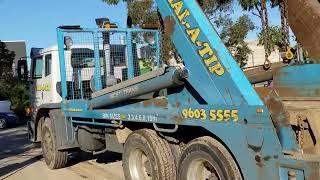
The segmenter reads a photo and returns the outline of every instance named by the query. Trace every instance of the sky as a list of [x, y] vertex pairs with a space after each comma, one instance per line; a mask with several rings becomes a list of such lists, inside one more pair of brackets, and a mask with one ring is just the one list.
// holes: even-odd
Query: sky
[[[102, 17], [108, 17], [112, 22], [116, 22], [121, 27], [125, 27], [127, 14], [126, 9], [126, 3], [121, 3], [116, 6], [109, 6], [102, 2], [102, 0], [23, 0], [0, 0], [0, 15], [1, 19], [0, 24], [0, 40], [4, 41], [17, 40], [25, 40], [27, 44], [27, 53], [29, 54], [31, 47], [48, 47], [56, 44], [56, 28], [61, 25], [80, 25], [83, 27], [95, 28], [96, 26], [94, 19]], [[232, 13], [233, 20], [244, 14], [248, 14], [256, 24], [257, 26], [261, 24], [258, 18], [247, 12], [242, 11], [240, 7], [236, 3], [233, 15]], [[272, 24], [279, 24], [279, 13], [277, 9], [271, 9], [269, 19]], [[252, 40], [256, 39], [256, 35], [259, 30], [251, 32], [246, 39]]]
[[26, 0], [0, 0], [0, 15], [1, 19], [0, 24], [0, 40], [26, 40], [28, 52], [28, 54], [31, 47], [48, 47], [56, 44], [56, 28], [61, 25], [80, 25], [83, 27], [89, 27], [96, 28], [95, 19], [101, 17], [107, 17], [124, 28], [126, 20], [126, 7], [124, 3], [122, 3], [117, 6], [109, 6], [102, 2], [102, 0]]

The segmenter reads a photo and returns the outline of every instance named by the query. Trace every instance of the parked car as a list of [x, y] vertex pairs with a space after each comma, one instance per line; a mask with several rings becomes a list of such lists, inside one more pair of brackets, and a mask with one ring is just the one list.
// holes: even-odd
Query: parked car
[[0, 129], [3, 129], [9, 126], [13, 126], [17, 125], [22, 124], [22, 123], [18, 117], [11, 109], [11, 102], [9, 101], [0, 101]]

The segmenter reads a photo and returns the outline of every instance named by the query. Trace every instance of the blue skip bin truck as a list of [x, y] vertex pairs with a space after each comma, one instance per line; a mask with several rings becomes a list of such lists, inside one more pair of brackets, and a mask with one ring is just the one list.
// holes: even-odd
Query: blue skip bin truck
[[[84, 151], [96, 154], [108, 151], [123, 153], [123, 168], [126, 180], [154, 179], [159, 180], [179, 180], [235, 179], [258, 180], [282, 179], [315, 180], [319, 179], [320, 131], [320, 100], [320, 65], [308, 63], [292, 63], [286, 66], [277, 68], [271, 74], [272, 86], [255, 88], [250, 84], [270, 80], [270, 74], [264, 78], [247, 78], [221, 40], [205, 15], [195, 0], [156, 0], [162, 21], [163, 33], [152, 29], [118, 28], [106, 19], [98, 19], [99, 29], [88, 29], [77, 26], [62, 26], [57, 29], [58, 47], [32, 50], [31, 89], [32, 120], [28, 124], [30, 138], [36, 142], [41, 141], [44, 159], [50, 169], [64, 168], [68, 158], [68, 152], [80, 149]], [[181, 60], [176, 63], [169, 63], [161, 60], [161, 39], [160, 34], [171, 38]]]

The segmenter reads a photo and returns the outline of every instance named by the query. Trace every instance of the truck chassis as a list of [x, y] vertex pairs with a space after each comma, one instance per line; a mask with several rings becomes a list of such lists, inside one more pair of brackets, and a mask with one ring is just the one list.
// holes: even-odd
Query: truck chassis
[[[47, 104], [39, 107], [33, 121], [29, 123], [31, 137], [35, 140], [41, 141], [45, 160], [49, 167], [53, 169], [65, 167], [69, 150], [79, 149], [93, 153], [101, 153], [108, 151], [123, 152], [123, 166], [126, 179], [191, 179], [291, 179], [319, 179], [319, 160], [317, 154], [302, 154], [291, 125], [284, 123], [279, 123], [283, 114], [276, 112], [276, 108], [268, 107], [268, 96], [276, 99], [277, 95], [259, 93], [253, 88], [229, 52], [196, 2], [187, 0], [181, 1], [156, 1], [166, 28], [165, 35], [170, 36], [184, 64], [177, 66], [168, 66], [160, 59], [160, 40], [158, 31], [129, 28], [90, 29], [61, 27], [57, 29], [60, 71], [60, 94], [63, 102], [56, 104]], [[300, 70], [310, 69], [309, 74], [319, 71], [320, 65], [300, 65]], [[279, 76], [278, 85], [293, 81], [302, 82], [298, 77], [294, 76], [290, 79]], [[143, 60], [136, 50], [145, 47], [150, 48]], [[297, 66], [290, 66], [282, 69], [279, 74], [289, 72]], [[146, 68], [143, 64], [147, 59], [151, 64]], [[299, 87], [298, 83], [292, 83], [292, 88]], [[147, 42], [152, 35], [153, 41]], [[318, 78], [311, 81], [318, 82]]]

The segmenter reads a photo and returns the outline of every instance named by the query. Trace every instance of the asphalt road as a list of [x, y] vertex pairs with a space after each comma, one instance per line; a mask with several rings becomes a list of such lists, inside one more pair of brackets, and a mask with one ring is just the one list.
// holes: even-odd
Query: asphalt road
[[30, 180], [39, 179], [43, 180], [50, 179], [48, 180], [65, 179], [71, 180], [82, 179], [105, 180], [124, 180], [123, 172], [122, 170], [121, 155], [113, 153], [106, 153], [97, 157], [93, 157], [83, 153], [73, 154], [70, 156], [67, 167], [59, 170], [49, 170], [46, 166], [41, 154], [41, 148], [36, 144], [32, 144], [27, 138], [27, 131], [25, 127], [18, 127], [4, 130], [0, 130], [0, 179], [17, 180]]

